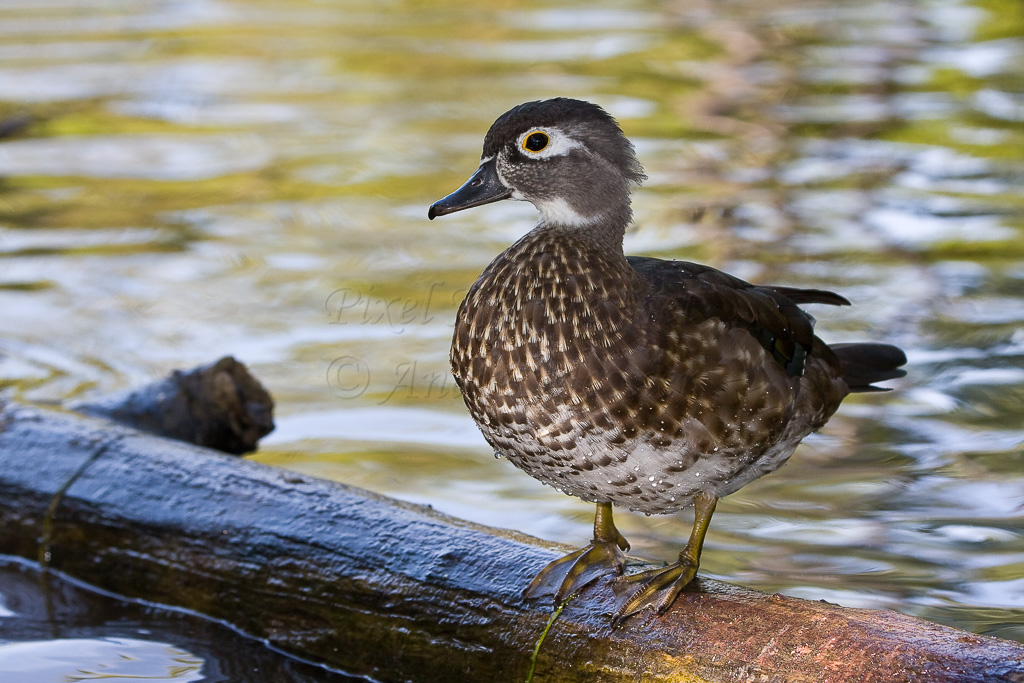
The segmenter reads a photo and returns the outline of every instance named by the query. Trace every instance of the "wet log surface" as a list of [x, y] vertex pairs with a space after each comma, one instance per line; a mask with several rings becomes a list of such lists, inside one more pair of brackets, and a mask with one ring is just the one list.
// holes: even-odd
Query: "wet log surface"
[[[193, 610], [227, 622], [288, 652], [379, 681], [523, 681], [529, 668], [530, 654], [551, 613], [550, 605], [519, 597], [533, 574], [564, 550], [521, 535], [485, 528], [353, 488], [282, 471], [91, 418], [10, 407], [0, 414], [0, 553], [36, 557], [43, 547], [52, 568], [109, 591]], [[534, 681], [857, 681], [1024, 681], [1024, 645], [978, 636], [889, 611], [853, 609], [757, 592], [703, 578], [681, 595], [668, 615], [639, 614], [614, 631], [608, 626], [613, 594], [605, 581], [587, 590], [560, 613], [540, 651]]]

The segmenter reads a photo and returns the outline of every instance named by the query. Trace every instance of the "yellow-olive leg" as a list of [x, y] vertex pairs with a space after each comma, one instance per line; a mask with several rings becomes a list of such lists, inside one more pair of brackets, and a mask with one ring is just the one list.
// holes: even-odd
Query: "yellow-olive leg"
[[621, 574], [625, 560], [624, 551], [629, 550], [629, 544], [614, 525], [611, 503], [598, 503], [594, 523], [594, 536], [592, 542], [583, 548], [550, 563], [536, 576], [524, 592], [524, 596], [530, 598], [553, 594], [555, 605], [561, 604], [565, 598], [579, 591], [601, 576], [610, 573]]
[[619, 605], [613, 617], [612, 623], [614, 627], [630, 616], [649, 606], [655, 606], [659, 615], [667, 611], [683, 588], [691, 582], [697, 571], [704, 541], [710, 522], [718, 501], [717, 497], [709, 493], [699, 493], [694, 500], [695, 514], [694, 525], [689, 539], [677, 562], [662, 568], [650, 570], [622, 577], [616, 580], [618, 585], [641, 583], [640, 587], [631, 593]]

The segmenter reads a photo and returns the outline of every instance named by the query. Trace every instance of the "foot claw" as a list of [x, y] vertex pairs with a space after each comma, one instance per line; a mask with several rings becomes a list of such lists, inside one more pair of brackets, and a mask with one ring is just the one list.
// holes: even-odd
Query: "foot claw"
[[626, 585], [641, 583], [638, 589], [627, 592], [624, 597], [617, 601], [617, 608], [612, 618], [612, 625], [614, 629], [626, 619], [648, 607], [655, 607], [658, 615], [664, 614], [671, 606], [680, 592], [693, 580], [697, 571], [697, 565], [691, 562], [682, 560], [665, 567], [618, 577], [613, 585], [617, 593]]

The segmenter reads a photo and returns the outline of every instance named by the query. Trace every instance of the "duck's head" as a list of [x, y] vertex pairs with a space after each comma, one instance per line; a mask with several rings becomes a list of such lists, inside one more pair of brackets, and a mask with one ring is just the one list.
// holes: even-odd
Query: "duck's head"
[[541, 212], [541, 223], [553, 226], [575, 227], [612, 222], [624, 226], [630, 219], [629, 194], [632, 184], [639, 184], [645, 177], [631, 144], [612, 117], [599, 106], [580, 100], [557, 98], [521, 104], [499, 117], [486, 134], [479, 168], [462, 187], [432, 205], [427, 213], [430, 218], [509, 198], [531, 202]]

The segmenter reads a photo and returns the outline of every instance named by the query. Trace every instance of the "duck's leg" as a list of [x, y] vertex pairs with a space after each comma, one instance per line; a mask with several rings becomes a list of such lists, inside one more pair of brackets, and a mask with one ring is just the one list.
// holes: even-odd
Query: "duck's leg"
[[695, 514], [694, 525], [689, 539], [677, 562], [662, 568], [649, 570], [618, 578], [615, 582], [620, 585], [640, 584], [639, 588], [628, 593], [626, 598], [620, 603], [613, 617], [612, 623], [614, 627], [630, 616], [649, 606], [655, 606], [659, 615], [667, 611], [683, 588], [691, 582], [697, 571], [704, 541], [710, 522], [718, 501], [717, 497], [709, 493], [699, 493], [694, 500]]
[[524, 596], [530, 598], [553, 594], [555, 605], [560, 604], [567, 597], [580, 590], [601, 576], [610, 573], [621, 574], [625, 560], [624, 552], [630, 548], [629, 544], [614, 525], [611, 503], [598, 503], [594, 523], [594, 537], [590, 544], [566, 556], [553, 561], [541, 570], [524, 592]]

